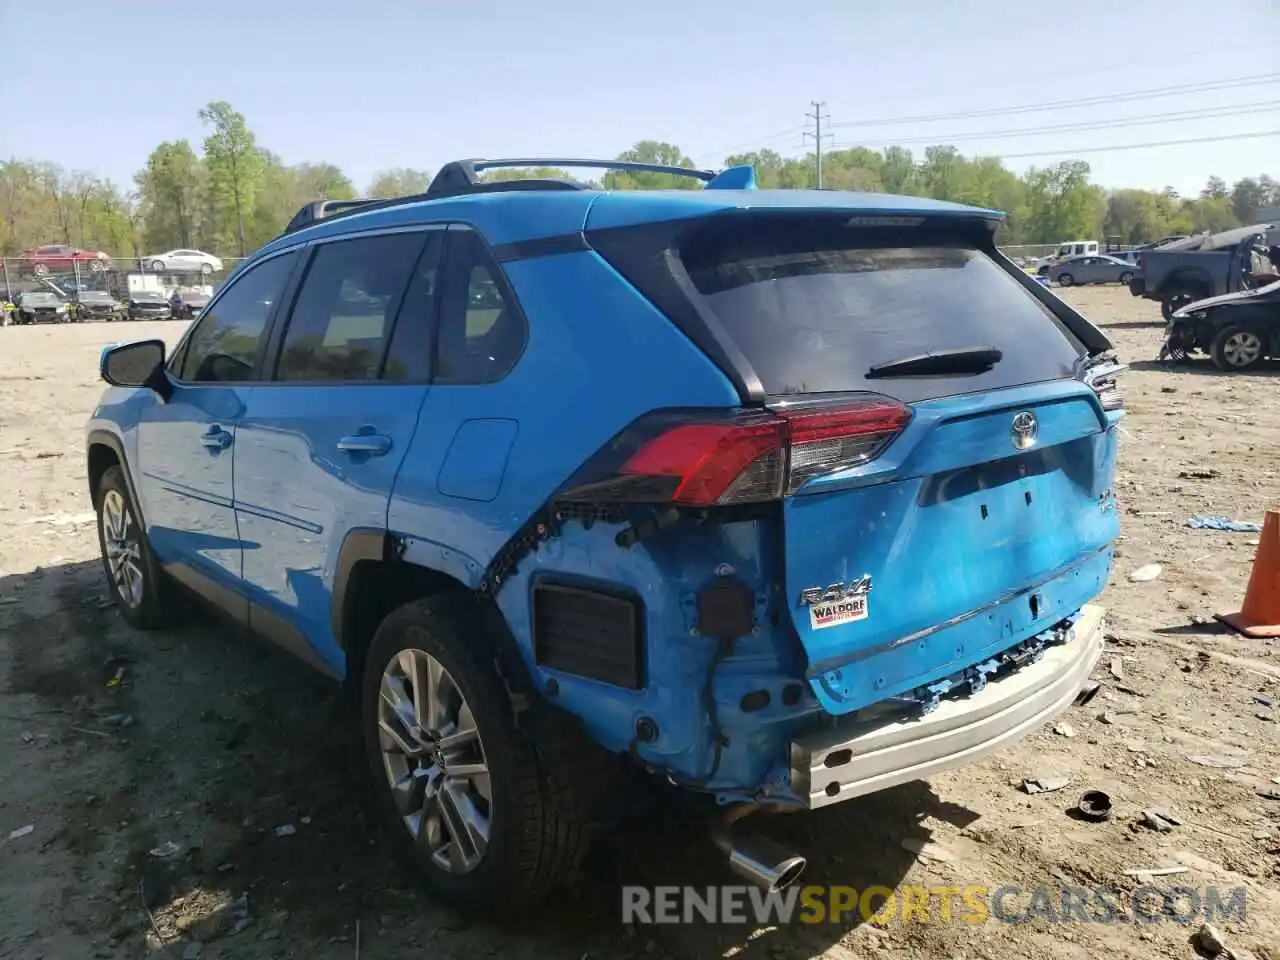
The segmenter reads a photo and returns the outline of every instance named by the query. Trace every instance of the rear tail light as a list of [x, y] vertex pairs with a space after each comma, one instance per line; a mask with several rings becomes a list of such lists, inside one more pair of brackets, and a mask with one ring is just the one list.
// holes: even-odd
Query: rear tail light
[[760, 411], [737, 411], [722, 415], [699, 412], [662, 412], [643, 417], [614, 441], [566, 484], [561, 499], [621, 502], [657, 502], [700, 507], [770, 501], [793, 493], [810, 479], [866, 463], [878, 457], [911, 419], [909, 407], [878, 395], [836, 402], [786, 404]]

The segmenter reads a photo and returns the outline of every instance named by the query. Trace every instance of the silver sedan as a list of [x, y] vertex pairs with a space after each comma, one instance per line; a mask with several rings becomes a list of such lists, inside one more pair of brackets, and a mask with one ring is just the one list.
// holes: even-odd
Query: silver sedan
[[1049, 268], [1048, 275], [1050, 281], [1062, 286], [1069, 286], [1074, 284], [1115, 283], [1127, 285], [1137, 269], [1134, 265], [1118, 258], [1106, 255], [1087, 255], [1070, 258]]

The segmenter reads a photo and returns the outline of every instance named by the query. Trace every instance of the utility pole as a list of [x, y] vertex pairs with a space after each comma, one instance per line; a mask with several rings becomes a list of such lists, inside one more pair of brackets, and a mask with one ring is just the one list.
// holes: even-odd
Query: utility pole
[[[812, 133], [805, 131], [802, 136], [806, 138], [812, 138], [815, 143], [815, 180], [817, 189], [822, 189], [822, 148], [824, 135], [822, 131], [823, 121], [831, 119], [828, 113], [824, 115], [823, 110], [826, 106], [825, 102], [810, 101], [814, 112], [805, 114], [806, 118], [813, 120], [816, 128]], [[832, 135], [828, 134], [824, 136], [830, 137]]]

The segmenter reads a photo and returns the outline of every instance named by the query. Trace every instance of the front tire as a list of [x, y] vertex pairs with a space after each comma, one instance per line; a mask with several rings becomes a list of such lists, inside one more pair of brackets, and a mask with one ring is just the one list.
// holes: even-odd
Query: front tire
[[1061, 286], [1067, 287], [1071, 286], [1074, 282], [1072, 275], [1063, 272], [1057, 279], [1057, 284]]
[[124, 619], [139, 629], [157, 629], [172, 622], [171, 588], [152, 553], [122, 470], [117, 464], [105, 471], [98, 484], [95, 504], [101, 556], [111, 594]]
[[1218, 332], [1213, 339], [1210, 350], [1211, 359], [1220, 370], [1231, 372], [1247, 370], [1257, 365], [1265, 355], [1263, 339], [1256, 331], [1241, 325], [1231, 325]]
[[588, 833], [585, 823], [572, 813], [572, 802], [554, 765], [564, 760], [536, 747], [516, 723], [510, 699], [493, 660], [491, 638], [485, 635], [481, 610], [469, 597], [441, 596], [412, 602], [391, 613], [377, 630], [366, 659], [362, 685], [362, 728], [379, 813], [390, 829], [397, 853], [409, 862], [436, 896], [462, 908], [492, 908], [495, 903], [535, 901], [569, 878], [585, 854]]
[[1117, 282], [1121, 285], [1127, 287], [1132, 279], [1132, 272], [1121, 272]]

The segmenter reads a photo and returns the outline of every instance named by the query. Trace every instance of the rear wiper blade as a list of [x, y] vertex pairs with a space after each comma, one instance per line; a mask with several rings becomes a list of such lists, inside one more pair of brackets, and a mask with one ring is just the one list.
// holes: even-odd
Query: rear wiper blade
[[1003, 355], [999, 349], [989, 346], [961, 348], [930, 352], [889, 361], [872, 366], [865, 375], [867, 379], [945, 374], [974, 374], [986, 372], [1001, 360]]

